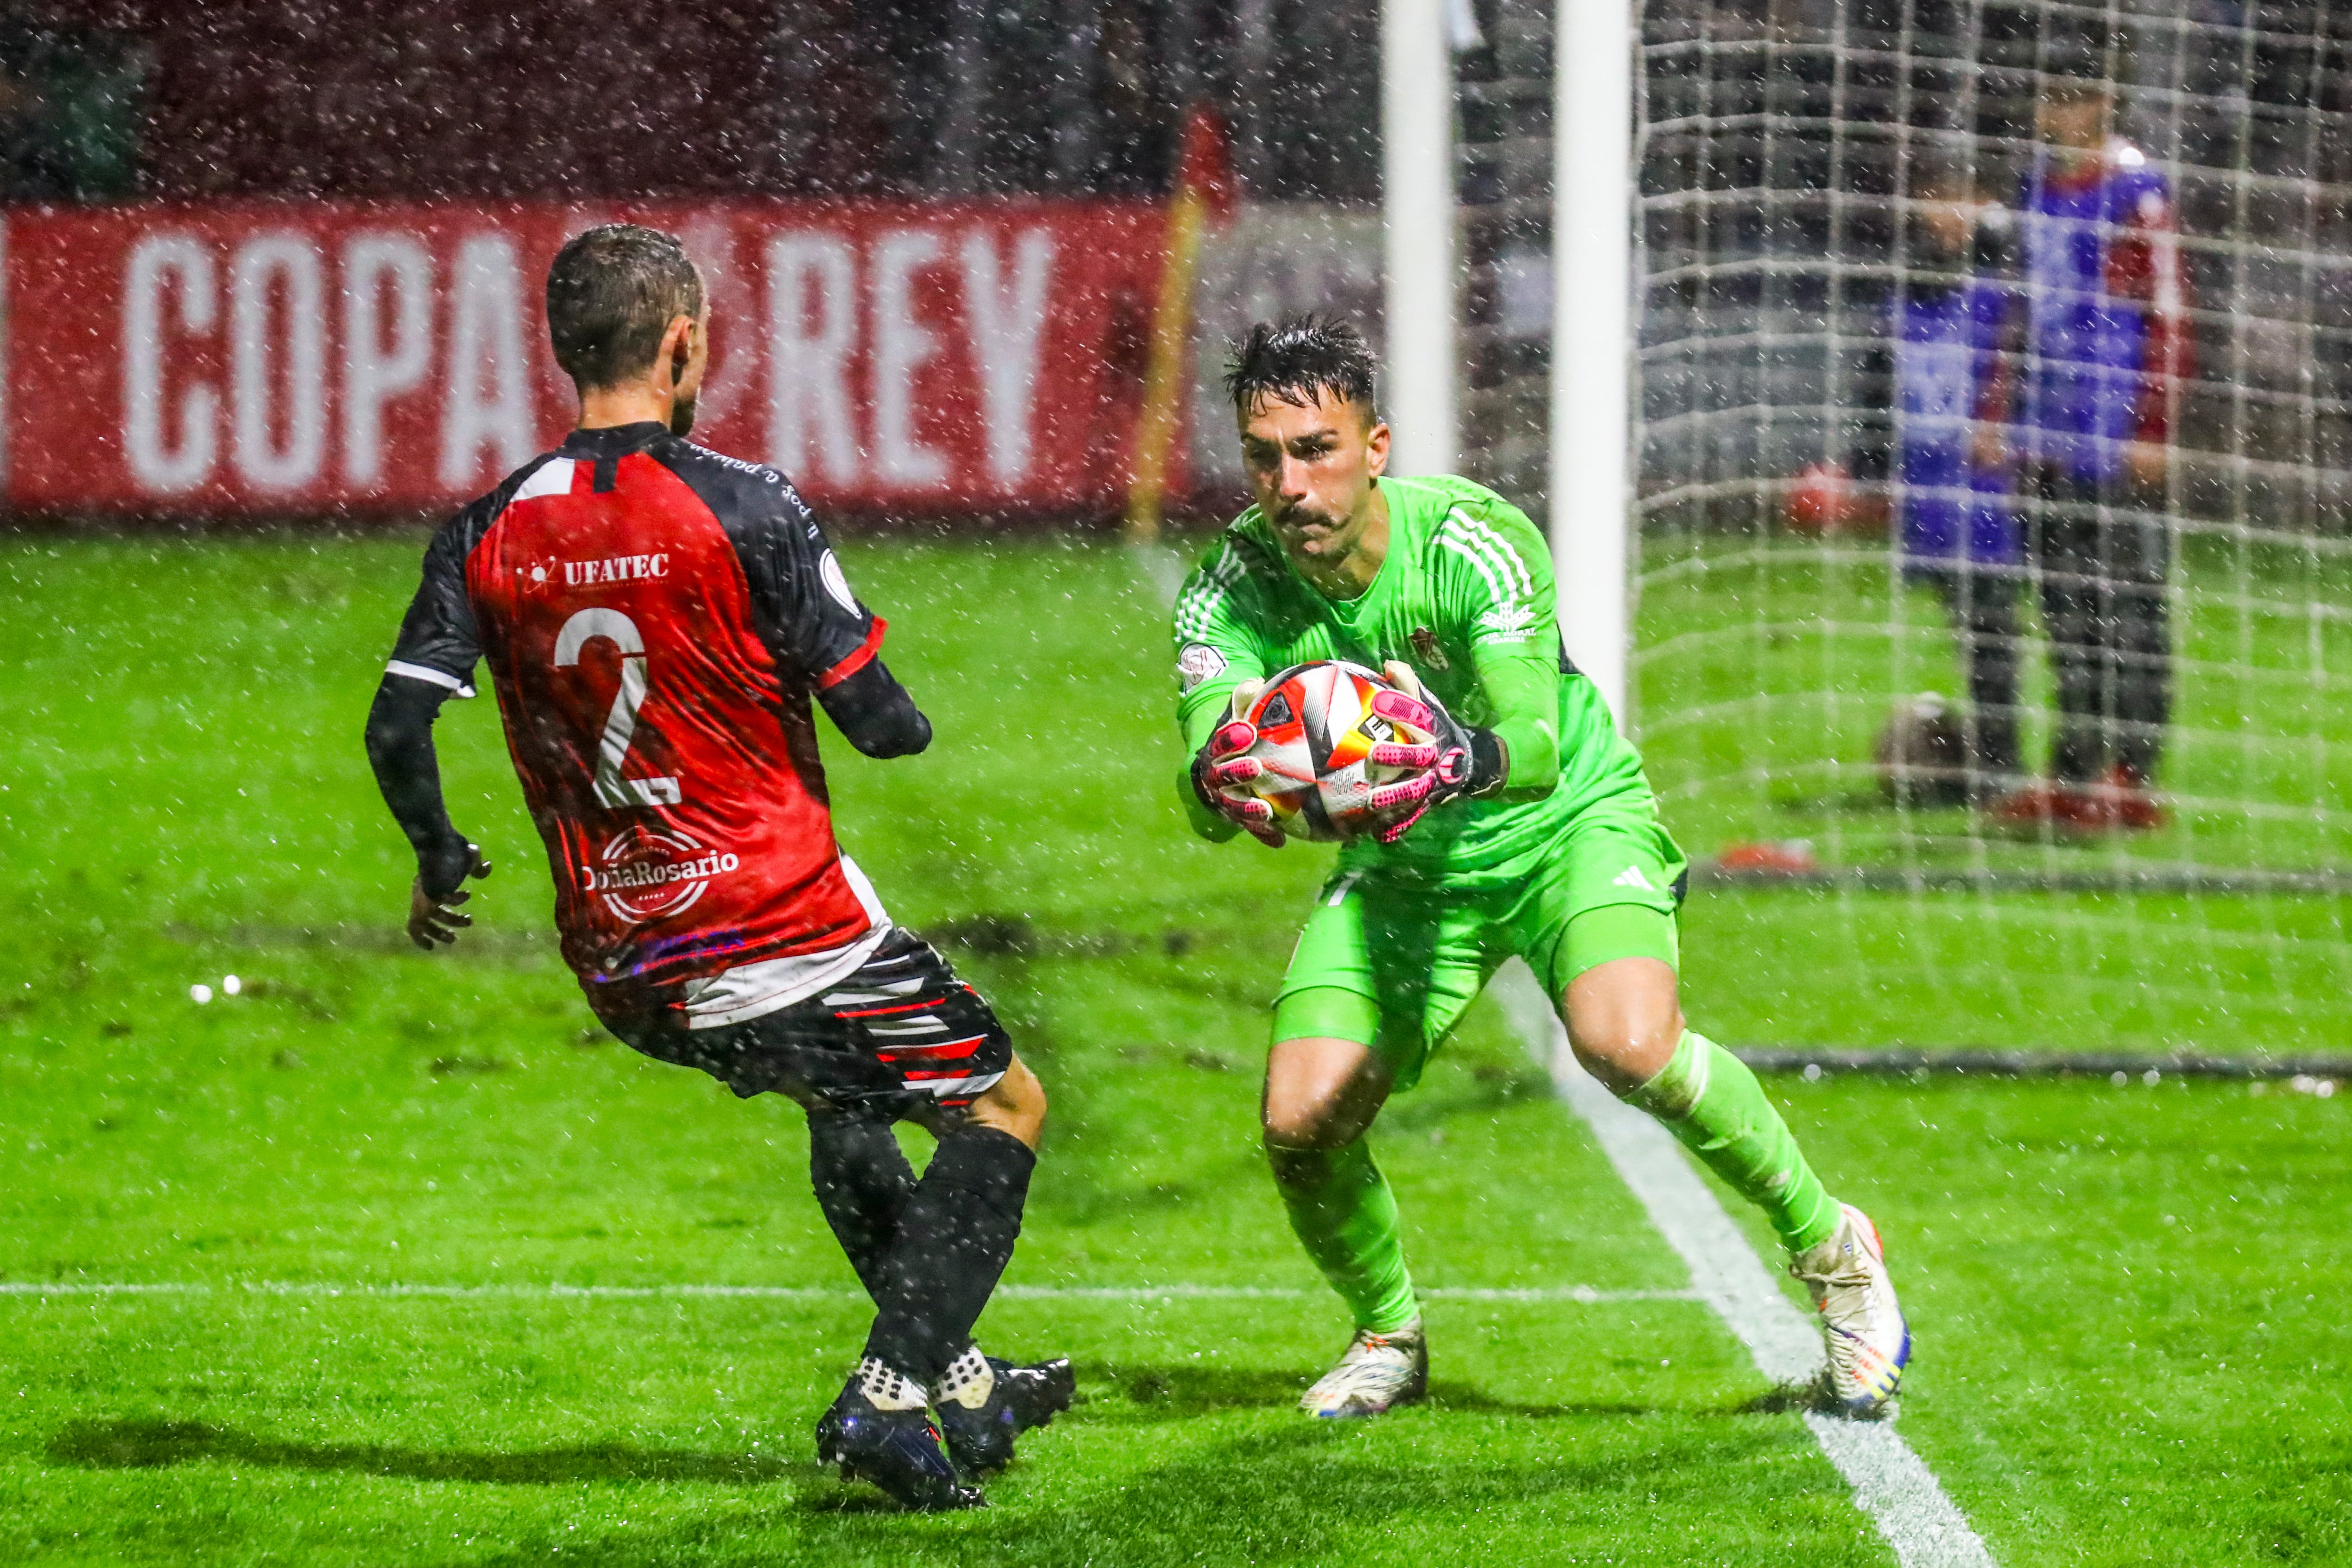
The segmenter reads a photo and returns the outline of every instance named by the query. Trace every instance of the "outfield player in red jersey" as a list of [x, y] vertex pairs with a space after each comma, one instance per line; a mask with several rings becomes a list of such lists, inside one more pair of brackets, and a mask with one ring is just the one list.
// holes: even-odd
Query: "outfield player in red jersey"
[[[878, 1308], [863, 1360], [818, 1427], [819, 1456], [918, 1508], [956, 1508], [981, 1500], [969, 1480], [1010, 1460], [1013, 1436], [1067, 1406], [1073, 1387], [1066, 1361], [1020, 1368], [982, 1355], [970, 1334], [1014, 1248], [1046, 1098], [985, 1001], [922, 940], [895, 925], [835, 837], [810, 706], [812, 696], [861, 754], [887, 758], [924, 749], [929, 724], [878, 656], [886, 622], [857, 601], [812, 513], [782, 474], [687, 442], [707, 358], [709, 312], [700, 277], [673, 237], [618, 224], [588, 230], [562, 247], [547, 277], [547, 314], [556, 356], [581, 391], [580, 427], [438, 530], [368, 720], [367, 746], [382, 790], [419, 860], [407, 929], [421, 947], [451, 941], [466, 925], [464, 882], [488, 874], [488, 862], [447, 820], [430, 728], [446, 698], [470, 695], [477, 661], [488, 663], [515, 767], [552, 867], [562, 950], [601, 1021], [640, 1052], [710, 1072], [740, 1096], [782, 1092], [808, 1111], [814, 1184], [826, 1217]], [[936, 1134], [938, 1152], [918, 1181], [890, 1128], [907, 1118]]]

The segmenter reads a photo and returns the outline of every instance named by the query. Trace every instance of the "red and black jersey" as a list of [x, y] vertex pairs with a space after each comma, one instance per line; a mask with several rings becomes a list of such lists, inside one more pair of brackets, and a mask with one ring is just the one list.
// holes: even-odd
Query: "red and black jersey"
[[388, 671], [469, 695], [476, 661], [487, 661], [515, 767], [551, 862], [563, 956], [594, 998], [603, 981], [679, 988], [694, 1024], [718, 1024], [767, 1010], [854, 966], [888, 924], [871, 891], [835, 840], [810, 706], [812, 695], [845, 680], [875, 658], [886, 624], [856, 601], [814, 517], [782, 474], [696, 446], [655, 423], [574, 432], [557, 451], [530, 462], [446, 524], [432, 541]]

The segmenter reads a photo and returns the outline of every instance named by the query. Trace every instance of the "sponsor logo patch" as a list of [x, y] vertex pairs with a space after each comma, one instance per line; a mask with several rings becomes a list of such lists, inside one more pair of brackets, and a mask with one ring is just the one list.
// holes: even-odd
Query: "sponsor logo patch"
[[823, 554], [820, 562], [820, 577], [828, 593], [845, 609], [854, 614], [858, 612], [858, 605], [846, 581], [845, 574], [834, 552], [827, 549]]
[[683, 832], [659, 832], [635, 824], [607, 842], [595, 861], [579, 867], [583, 891], [600, 896], [617, 918], [635, 924], [680, 914], [696, 902], [715, 878], [736, 870], [740, 862], [735, 853], [709, 852], [697, 841]]
[[1188, 692], [1203, 682], [1215, 677], [1226, 668], [1226, 661], [1222, 653], [1210, 645], [1195, 643], [1186, 644], [1180, 653], [1178, 667], [1182, 689]]
[[1523, 636], [1533, 628], [1539, 613], [1531, 606], [1517, 602], [1493, 605], [1475, 619], [1481, 640], [1506, 640]]
[[569, 560], [562, 563], [563, 580], [567, 586], [586, 586], [667, 576], [668, 554], [665, 552], [582, 560]]

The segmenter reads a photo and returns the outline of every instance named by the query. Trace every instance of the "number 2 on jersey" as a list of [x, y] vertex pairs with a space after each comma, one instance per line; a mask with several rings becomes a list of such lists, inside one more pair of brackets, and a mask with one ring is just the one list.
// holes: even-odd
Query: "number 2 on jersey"
[[638, 711], [647, 694], [646, 657], [642, 636], [633, 621], [619, 610], [601, 607], [580, 610], [564, 622], [556, 640], [553, 661], [558, 669], [575, 666], [586, 643], [601, 637], [614, 642], [621, 654], [621, 681], [600, 741], [593, 782], [598, 802], [612, 807], [680, 803], [683, 795], [677, 777], [625, 778], [621, 771], [635, 731]]

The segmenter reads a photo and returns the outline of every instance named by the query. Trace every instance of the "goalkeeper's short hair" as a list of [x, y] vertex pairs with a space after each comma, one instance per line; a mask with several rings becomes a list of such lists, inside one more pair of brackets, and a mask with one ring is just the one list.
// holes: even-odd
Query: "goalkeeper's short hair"
[[1223, 383], [1238, 414], [1245, 420], [1255, 406], [1269, 399], [1298, 406], [1307, 406], [1325, 395], [1351, 402], [1365, 413], [1368, 424], [1377, 420], [1377, 361], [1361, 333], [1350, 322], [1307, 313], [1255, 324], [1231, 350]]

